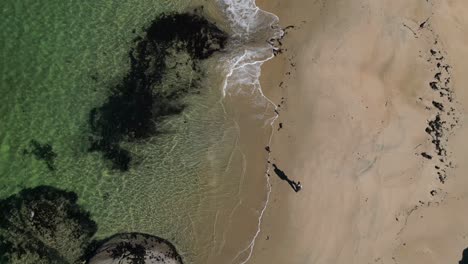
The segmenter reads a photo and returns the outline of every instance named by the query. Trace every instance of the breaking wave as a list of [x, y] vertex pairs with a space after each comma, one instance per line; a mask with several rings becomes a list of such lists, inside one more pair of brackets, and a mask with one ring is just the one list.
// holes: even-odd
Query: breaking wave
[[257, 7], [254, 0], [218, 0], [230, 25], [232, 32], [232, 36], [229, 45], [230, 55], [225, 58], [228, 66], [228, 72], [223, 89], [223, 96], [233, 93], [259, 93], [263, 98], [263, 95], [259, 81], [261, 67], [263, 63], [267, 61], [273, 57], [273, 51], [275, 48], [272, 44], [272, 40], [280, 38], [283, 34], [282, 30], [279, 26], [279, 18], [274, 14], [264, 11]]

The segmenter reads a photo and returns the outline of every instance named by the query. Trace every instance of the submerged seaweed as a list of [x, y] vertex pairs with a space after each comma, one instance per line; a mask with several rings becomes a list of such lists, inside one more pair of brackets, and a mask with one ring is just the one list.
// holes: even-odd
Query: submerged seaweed
[[91, 145], [89, 150], [102, 152], [104, 157], [112, 162], [114, 168], [124, 171], [128, 170], [132, 159], [129, 151], [120, 146], [123, 141], [131, 142], [147, 138], [158, 133], [160, 121], [166, 117], [180, 113], [185, 106], [180, 99], [189, 92], [198, 89], [196, 82], [189, 85], [185, 83], [171, 83], [170, 89], [163, 89], [159, 87], [162, 83], [165, 76], [171, 73], [179, 77], [188, 69], [199, 72], [198, 62], [209, 57], [215, 52], [223, 49], [227, 38], [226, 34], [196, 12], [195, 13], [173, 14], [168, 14], [160, 16], [145, 30], [146, 36], [136, 39], [136, 46], [129, 51], [130, 65], [130, 70], [120, 83], [111, 89], [111, 93], [103, 105], [92, 109], [89, 116], [91, 131], [90, 141]]
[[42, 144], [39, 142], [35, 140], [31, 140], [30, 143], [30, 148], [23, 151], [23, 154], [28, 155], [33, 155], [36, 159], [44, 161], [46, 163], [47, 167], [50, 171], [54, 171], [55, 169], [55, 164], [54, 166], [55, 159], [57, 155], [53, 150], [53, 149], [52, 145], [48, 144]]
[[77, 204], [78, 196], [74, 193], [61, 190], [48, 186], [41, 186], [30, 189], [24, 189], [18, 194], [9, 197], [0, 201], [0, 263], [75, 263], [80, 259], [91, 238], [97, 230], [95, 222], [90, 219], [89, 214]]

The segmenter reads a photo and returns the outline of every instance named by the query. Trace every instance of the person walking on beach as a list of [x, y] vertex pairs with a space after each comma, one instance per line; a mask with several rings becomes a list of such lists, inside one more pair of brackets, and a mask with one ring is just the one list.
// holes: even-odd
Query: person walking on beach
[[296, 182], [290, 179], [289, 178], [285, 173], [285, 172], [279, 169], [276, 164], [273, 164], [274, 170], [274, 171], [278, 177], [282, 180], [286, 181], [291, 187], [295, 192], [299, 192], [302, 188], [302, 186], [300, 182]]

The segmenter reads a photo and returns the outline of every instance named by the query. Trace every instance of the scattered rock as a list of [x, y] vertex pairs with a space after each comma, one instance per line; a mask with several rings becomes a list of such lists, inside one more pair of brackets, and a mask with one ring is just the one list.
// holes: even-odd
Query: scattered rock
[[424, 152], [420, 154], [422, 155], [420, 156], [422, 156], [427, 159], [432, 159], [432, 156]]
[[437, 108], [438, 110], [443, 111], [444, 111], [444, 107], [443, 104], [435, 101], [432, 101], [433, 106]]

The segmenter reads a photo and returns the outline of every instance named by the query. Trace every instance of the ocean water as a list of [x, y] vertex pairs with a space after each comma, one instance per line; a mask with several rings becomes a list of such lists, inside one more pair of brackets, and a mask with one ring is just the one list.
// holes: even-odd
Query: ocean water
[[[265, 176], [263, 164], [254, 164], [250, 161], [265, 160], [264, 145], [268, 144], [274, 107], [263, 95], [258, 80], [261, 64], [272, 57], [272, 49], [267, 40], [281, 36], [276, 16], [258, 10], [252, 0], [217, 0], [203, 1], [175, 0], [77, 1], [65, 0], [57, 1], [5, 0], [0, 3], [1, 17], [0, 154], [0, 200], [24, 189], [44, 185], [75, 192], [79, 203], [99, 226], [94, 238], [102, 239], [121, 232], [139, 232], [160, 236], [174, 243], [187, 263], [244, 263], [249, 258], [269, 194], [268, 180]], [[145, 35], [144, 30], [161, 13], [189, 11], [203, 5], [202, 14], [229, 35], [225, 49], [198, 64], [201, 73], [194, 72], [192, 67], [178, 66], [177, 59], [186, 55], [169, 56], [173, 61], [165, 62], [178, 69], [176, 74], [166, 74], [157, 88], [164, 92], [174, 84], [192, 86], [195, 76], [200, 88], [177, 99], [184, 107], [179, 113], [157, 120], [159, 132], [138, 140], [123, 140], [119, 145], [133, 157], [127, 170], [119, 170], [98, 151], [90, 151], [90, 111], [104, 105], [114, 87], [118, 86], [131, 67], [129, 52], [135, 45], [135, 39]], [[256, 142], [249, 140], [257, 135]]]

